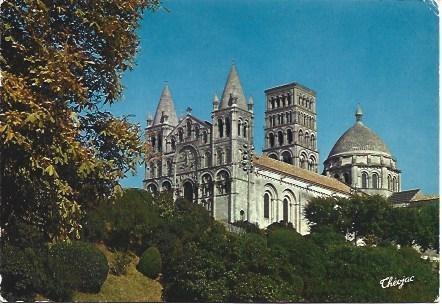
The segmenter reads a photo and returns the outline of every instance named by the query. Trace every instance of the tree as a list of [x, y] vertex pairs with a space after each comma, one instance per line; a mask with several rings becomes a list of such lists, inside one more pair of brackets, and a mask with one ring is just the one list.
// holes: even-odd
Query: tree
[[57, 1], [6, 0], [1, 3], [1, 50], [0, 65], [2, 72], [2, 83], [0, 113], [0, 190], [1, 218], [0, 227], [9, 233], [16, 223], [23, 221], [37, 226], [43, 230], [51, 241], [78, 236], [80, 229], [80, 222], [85, 208], [93, 204], [96, 200], [118, 195], [120, 188], [118, 181], [129, 171], [134, 171], [142, 151], [138, 126], [131, 124], [126, 117], [116, 117], [102, 109], [118, 100], [122, 92], [121, 77], [123, 72], [133, 66], [138, 43], [136, 31], [144, 10], [157, 8], [160, 0], [137, 0]]

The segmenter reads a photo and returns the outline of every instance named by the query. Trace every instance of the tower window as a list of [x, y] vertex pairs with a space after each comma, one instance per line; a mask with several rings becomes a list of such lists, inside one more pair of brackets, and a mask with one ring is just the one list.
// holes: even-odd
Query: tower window
[[228, 118], [225, 119], [226, 123], [225, 121], [226, 131], [226, 137], [230, 137], [231, 131], [231, 126], [230, 119]]
[[247, 130], [248, 126], [246, 125], [248, 125], [247, 120], [245, 123], [244, 121], [243, 130], [243, 137], [246, 138], [247, 138]]
[[391, 181], [391, 177], [389, 174], [387, 180], [387, 186], [388, 184], [387, 188], [388, 186], [388, 190], [392, 190]]
[[283, 134], [280, 130], [278, 133], [278, 142], [279, 146], [282, 146], [283, 144]]
[[272, 133], [270, 133], [269, 136], [269, 144], [270, 148], [273, 148], [275, 144], [274, 134]]
[[218, 132], [219, 138], [223, 138], [224, 126], [223, 121], [222, 119], [218, 119]]
[[291, 129], [288, 129], [287, 132], [287, 140], [288, 144], [292, 144], [293, 140], [293, 134]]
[[240, 136], [241, 136], [241, 126], [242, 122], [240, 118], [238, 121], [237, 128], [237, 135]]
[[172, 137], [171, 140], [171, 149], [174, 151], [176, 148], [176, 141], [175, 137]]

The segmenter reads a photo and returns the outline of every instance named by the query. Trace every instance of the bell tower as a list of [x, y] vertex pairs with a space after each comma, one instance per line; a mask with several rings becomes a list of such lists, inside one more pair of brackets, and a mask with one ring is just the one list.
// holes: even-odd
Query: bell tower
[[266, 156], [318, 173], [318, 166], [319, 154], [317, 146], [316, 105], [316, 96], [314, 91], [297, 83], [290, 83], [265, 90], [266, 111], [265, 112], [265, 143], [263, 152]]

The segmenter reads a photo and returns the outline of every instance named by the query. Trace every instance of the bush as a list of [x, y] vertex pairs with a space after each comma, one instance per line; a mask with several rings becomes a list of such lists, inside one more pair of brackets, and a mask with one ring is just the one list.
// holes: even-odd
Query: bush
[[45, 272], [44, 255], [39, 251], [29, 248], [22, 249], [8, 244], [3, 244], [0, 254], [1, 261], [0, 264], [0, 273], [3, 277], [1, 287], [1, 293], [4, 298], [9, 301], [32, 301], [36, 294], [43, 286], [44, 282], [47, 277]]
[[159, 210], [153, 203], [152, 197], [147, 191], [138, 189], [126, 189], [122, 197], [113, 202], [107, 201], [100, 203], [97, 208], [88, 213], [84, 225], [84, 236], [88, 241], [99, 242], [103, 241], [108, 247], [122, 251], [131, 250], [138, 254], [145, 250], [160, 222]]
[[153, 278], [157, 277], [160, 272], [161, 272], [162, 264], [161, 256], [159, 250], [155, 247], [149, 247], [142, 255], [139, 262], [137, 266], [138, 271], [151, 278]]
[[115, 275], [125, 275], [127, 272], [128, 267], [132, 260], [131, 256], [128, 254], [124, 252], [117, 252], [114, 254], [114, 258], [112, 263], [110, 267], [110, 272]]
[[55, 278], [65, 280], [69, 288], [80, 291], [97, 293], [106, 279], [109, 269], [106, 257], [92, 244], [79, 241], [74, 241], [70, 242], [64, 242], [58, 243], [52, 246], [49, 253], [49, 265]]

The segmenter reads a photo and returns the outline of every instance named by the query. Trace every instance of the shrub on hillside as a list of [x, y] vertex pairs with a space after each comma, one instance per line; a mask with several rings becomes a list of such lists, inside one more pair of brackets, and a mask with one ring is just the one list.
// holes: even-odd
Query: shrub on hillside
[[85, 292], [91, 292], [95, 293], [99, 291], [107, 276], [109, 268], [106, 258], [103, 253], [96, 248], [93, 244], [79, 241], [74, 241], [70, 242], [62, 242], [53, 245], [49, 252], [49, 265], [53, 273], [57, 279], [62, 279], [68, 282], [68, 287], [74, 290]]
[[137, 266], [138, 271], [151, 278], [156, 278], [161, 271], [162, 266], [162, 262], [161, 257], [159, 250], [155, 247], [149, 247], [142, 255], [139, 262]]
[[84, 235], [87, 240], [97, 242], [101, 241], [105, 242], [108, 247], [123, 251], [131, 250], [137, 253], [141, 252], [147, 247], [155, 229], [157, 228], [160, 222], [160, 218], [158, 209], [153, 203], [152, 196], [147, 191], [138, 189], [126, 189], [122, 197], [114, 201], [106, 201], [99, 204], [97, 208], [88, 212], [84, 226]]
[[45, 272], [44, 255], [40, 251], [29, 248], [22, 249], [5, 243], [2, 247], [0, 253], [0, 274], [2, 275], [1, 294], [8, 301], [32, 301], [37, 292], [44, 286], [44, 282], [47, 277]]

